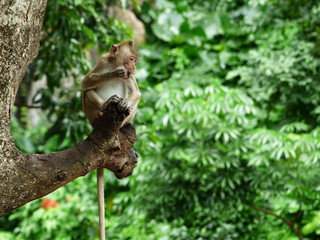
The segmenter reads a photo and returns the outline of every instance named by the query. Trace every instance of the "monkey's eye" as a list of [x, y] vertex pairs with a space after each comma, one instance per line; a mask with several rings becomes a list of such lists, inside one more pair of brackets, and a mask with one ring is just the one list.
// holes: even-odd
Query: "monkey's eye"
[[132, 57], [130, 57], [130, 61], [134, 61], [135, 59]]

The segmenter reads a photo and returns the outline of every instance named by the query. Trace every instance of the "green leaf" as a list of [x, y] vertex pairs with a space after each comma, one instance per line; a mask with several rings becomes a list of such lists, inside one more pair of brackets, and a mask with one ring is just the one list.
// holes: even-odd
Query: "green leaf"
[[304, 225], [301, 229], [302, 234], [307, 235], [311, 234], [315, 232], [319, 229], [320, 225], [320, 213], [318, 212], [314, 212], [313, 216], [310, 222]]
[[167, 9], [167, 10], [159, 15], [156, 22], [152, 25], [152, 29], [154, 33], [158, 38], [163, 40], [169, 42], [173, 40], [174, 36], [179, 35], [179, 30], [180, 26], [184, 20], [183, 18], [178, 12]]

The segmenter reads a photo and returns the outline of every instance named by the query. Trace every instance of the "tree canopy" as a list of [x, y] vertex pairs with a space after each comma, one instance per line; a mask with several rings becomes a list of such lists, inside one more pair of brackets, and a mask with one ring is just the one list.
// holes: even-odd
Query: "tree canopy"
[[[134, 148], [141, 156], [132, 177], [119, 181], [108, 173], [105, 194], [107, 198], [107, 239], [175, 239], [179, 240], [198, 239], [241, 239], [245, 240], [266, 239], [320, 239], [320, 166], [320, 96], [320, 3], [315, 0], [253, 0], [227, 1], [157, 0], [155, 9], [148, 0], [140, 6], [135, 3], [135, 10], [146, 26], [148, 42], [140, 46], [136, 76], [142, 95], [135, 121], [137, 138]], [[40, 104], [44, 112], [42, 119], [47, 119], [32, 129], [21, 119], [12, 119], [12, 133], [19, 149], [26, 153], [44, 153], [66, 149], [86, 137], [91, 129], [81, 109], [80, 81], [93, 64], [86, 59], [86, 54], [93, 45], [100, 53], [107, 51], [110, 44], [132, 38], [132, 32], [128, 26], [107, 16], [107, 6], [103, 1], [81, 0], [48, 1], [39, 55], [28, 71], [23, 83], [39, 80], [44, 75], [47, 80], [47, 88], [41, 89], [34, 99], [34, 104]], [[66, 185], [45, 198], [36, 200], [0, 219], [0, 239], [98, 239], [98, 220], [95, 177], [93, 172]], [[62, 78], [72, 78], [71, 84], [63, 87]]]

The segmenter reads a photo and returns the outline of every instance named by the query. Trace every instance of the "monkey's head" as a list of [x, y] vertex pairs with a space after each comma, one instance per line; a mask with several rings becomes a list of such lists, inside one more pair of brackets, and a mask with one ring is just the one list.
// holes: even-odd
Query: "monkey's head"
[[110, 49], [110, 55], [113, 59], [114, 57], [115, 66], [117, 67], [124, 66], [128, 73], [128, 76], [135, 73], [136, 67], [135, 68], [136, 63], [139, 59], [139, 57], [133, 45], [134, 45], [132, 40], [131, 40], [129, 41], [128, 41], [117, 44], [112, 45]]

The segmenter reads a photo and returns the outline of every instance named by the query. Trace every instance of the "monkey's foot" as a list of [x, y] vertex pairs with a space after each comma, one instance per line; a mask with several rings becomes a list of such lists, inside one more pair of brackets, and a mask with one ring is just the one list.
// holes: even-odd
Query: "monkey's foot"
[[111, 105], [113, 105], [113, 107], [117, 105], [122, 99], [123, 101], [123, 98], [117, 95], [114, 95], [112, 96], [105, 102], [104, 103], [102, 106], [102, 112], [105, 112], [106, 111], [108, 106]]
[[102, 108], [104, 112], [107, 111], [108, 111], [114, 115], [115, 119], [115, 121], [119, 123], [123, 121], [127, 116], [129, 116], [132, 111], [132, 107], [128, 105], [128, 103], [121, 97], [117, 95], [113, 95], [104, 103]]

